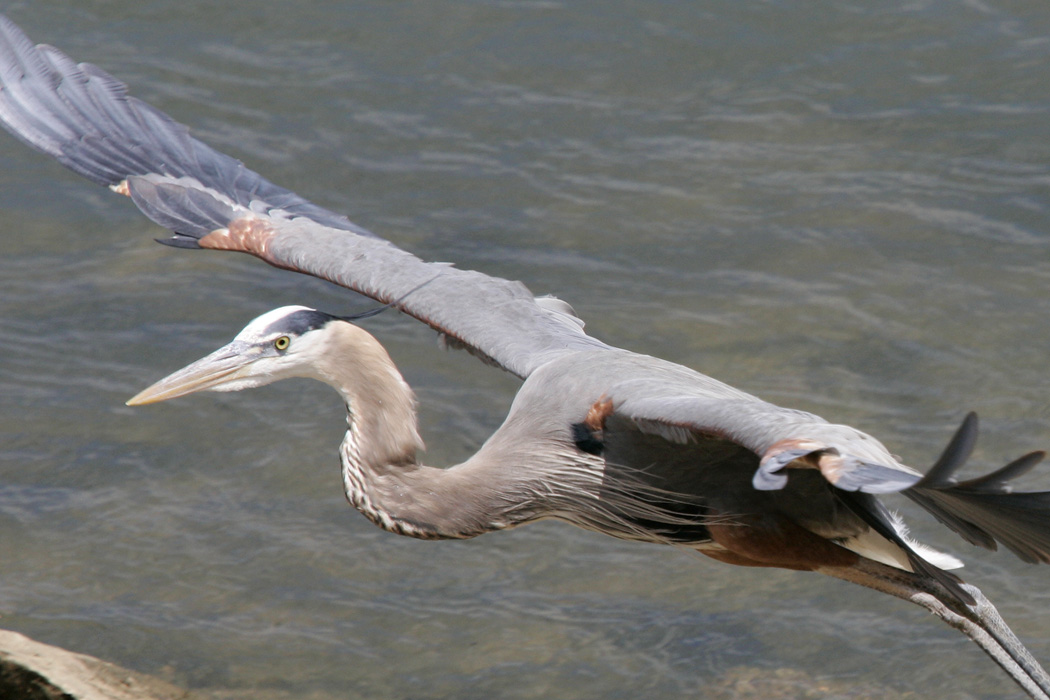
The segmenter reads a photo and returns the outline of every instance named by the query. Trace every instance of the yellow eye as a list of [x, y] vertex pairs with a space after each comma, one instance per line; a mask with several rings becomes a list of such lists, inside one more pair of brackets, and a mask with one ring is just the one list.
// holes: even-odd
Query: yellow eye
[[290, 343], [290, 338], [287, 336], [281, 336], [274, 340], [274, 346], [276, 350], [280, 351], [284, 351], [289, 347]]

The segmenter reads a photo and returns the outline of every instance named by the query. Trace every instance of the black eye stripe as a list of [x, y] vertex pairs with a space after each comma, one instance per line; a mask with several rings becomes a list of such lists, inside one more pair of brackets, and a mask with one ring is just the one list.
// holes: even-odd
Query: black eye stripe
[[311, 330], [319, 329], [335, 318], [328, 314], [319, 311], [302, 309], [294, 312], [275, 321], [263, 331], [264, 334], [277, 333], [291, 335], [301, 335]]

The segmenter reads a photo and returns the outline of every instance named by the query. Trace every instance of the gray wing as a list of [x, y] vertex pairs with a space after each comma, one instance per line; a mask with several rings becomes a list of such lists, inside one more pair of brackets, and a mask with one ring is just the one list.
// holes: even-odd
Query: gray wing
[[878, 440], [850, 426], [829, 423], [816, 415], [771, 404], [740, 392], [741, 396], [713, 395], [682, 395], [680, 387], [662, 396], [631, 397], [619, 404], [616, 410], [635, 420], [643, 430], [664, 431], [673, 439], [676, 429], [684, 431], [678, 439], [687, 439], [690, 434], [710, 435], [735, 442], [753, 451], [759, 460], [751, 483], [756, 490], [778, 490], [786, 487], [791, 469], [817, 469], [830, 484], [841, 490], [877, 494], [903, 491], [918, 483], [923, 475], [897, 461]]
[[179, 247], [223, 249], [250, 253], [275, 266], [319, 277], [390, 304], [433, 327], [455, 346], [461, 346], [519, 376], [526, 377], [536, 368], [564, 351], [607, 347], [586, 334], [568, 305], [551, 299], [536, 299], [523, 284], [441, 264], [425, 262], [347, 220], [273, 184], [235, 160], [191, 137], [187, 129], [160, 111], [128, 95], [124, 85], [94, 65], [76, 63], [54, 47], [33, 44], [15, 24], [0, 15], [0, 120], [6, 129], [32, 147], [56, 158], [69, 169], [130, 197], [146, 215], [175, 234], [162, 242]]
[[869, 507], [873, 503], [866, 494], [899, 492], [913, 500], [969, 542], [994, 551], [1001, 543], [1026, 562], [1050, 563], [1050, 492], [1015, 492], [1010, 482], [1035, 467], [1045, 456], [1043, 452], [1030, 452], [986, 476], [960, 481], [955, 475], [970, 457], [978, 432], [977, 415], [970, 413], [925, 476], [897, 461], [878, 440], [850, 426], [831, 424], [812, 414], [778, 407], [727, 387], [691, 395], [641, 396], [617, 402], [615, 394], [611, 396], [618, 412], [630, 418], [643, 430], [663, 435], [668, 439], [681, 441], [709, 435], [733, 441], [755, 453], [758, 465], [751, 482], [758, 491], [789, 488], [791, 469], [816, 469], [852, 505], [875, 529], [892, 540], [894, 535]]

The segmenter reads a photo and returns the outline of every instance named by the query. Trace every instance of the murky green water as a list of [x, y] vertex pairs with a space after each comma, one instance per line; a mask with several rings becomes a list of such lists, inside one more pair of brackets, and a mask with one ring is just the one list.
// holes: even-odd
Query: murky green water
[[[1050, 9], [1042, 2], [897, 3], [563, 2], [253, 2], [31, 0], [5, 6], [31, 36], [105, 67], [219, 149], [422, 256], [517, 279], [573, 302], [592, 333], [614, 344], [688, 364], [772, 400], [866, 428], [918, 468], [931, 462], [966, 409], [981, 413], [984, 431], [976, 462], [984, 468], [1050, 443], [1050, 303]], [[344, 428], [339, 401], [326, 387], [294, 382], [237, 395], [203, 395], [148, 409], [127, 409], [122, 402], [149, 382], [224, 343], [253, 315], [296, 302], [338, 312], [366, 305], [345, 292], [237, 256], [173, 251], [150, 242], [160, 234], [127, 201], [86, 183], [4, 136], [0, 144], [0, 625], [207, 691], [288, 698], [660, 698], [772, 696], [1005, 698], [1016, 696], [1011, 682], [966, 639], [912, 606], [813, 575], [734, 569], [676, 551], [625, 543], [549, 523], [454, 544], [419, 542], [380, 532], [343, 503], [335, 449]], [[517, 383], [467, 356], [437, 351], [432, 333], [404, 316], [384, 315], [369, 322], [418, 392], [430, 463], [463, 460], [500, 423]], [[1040, 659], [1050, 663], [1050, 570], [971, 548], [901, 501], [920, 537], [966, 556], [968, 578], [982, 587]], [[1046, 469], [1028, 483], [1050, 489]]]

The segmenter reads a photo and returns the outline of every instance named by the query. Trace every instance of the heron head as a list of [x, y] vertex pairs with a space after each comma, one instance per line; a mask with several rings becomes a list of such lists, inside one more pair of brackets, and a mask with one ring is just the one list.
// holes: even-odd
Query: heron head
[[254, 319], [228, 344], [194, 363], [162, 379], [127, 401], [127, 405], [139, 405], [158, 402], [205, 390], [216, 391], [236, 391], [260, 386], [289, 377], [313, 377], [317, 359], [324, 351], [326, 329], [331, 321], [342, 321], [337, 317], [302, 306], [287, 306], [273, 310]]

